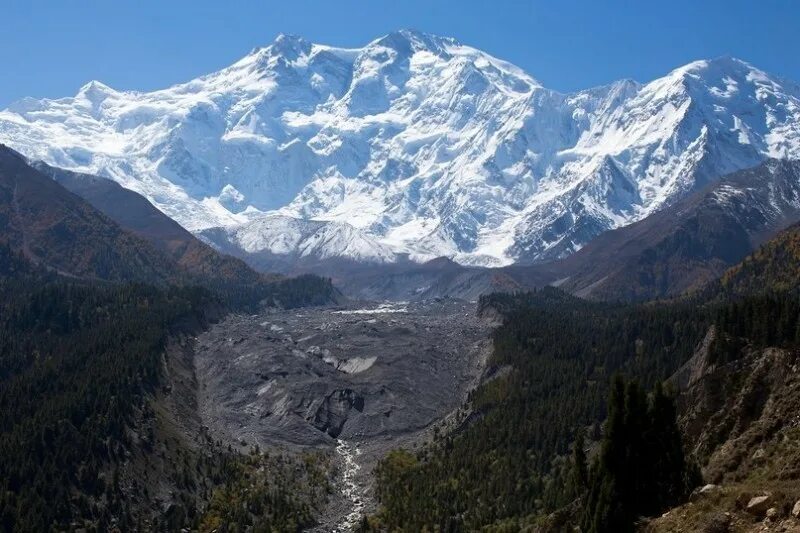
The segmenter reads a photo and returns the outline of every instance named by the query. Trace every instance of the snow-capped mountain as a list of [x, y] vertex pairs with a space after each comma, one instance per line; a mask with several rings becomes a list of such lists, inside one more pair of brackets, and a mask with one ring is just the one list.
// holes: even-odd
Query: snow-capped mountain
[[[142, 194], [192, 232], [222, 225], [236, 242], [278, 253], [322, 253], [387, 261], [400, 252], [421, 260], [444, 255], [464, 264], [495, 265], [546, 260], [569, 255], [603, 231], [637, 221], [725, 174], [773, 158], [800, 158], [800, 88], [731, 57], [694, 62], [645, 85], [627, 80], [569, 95], [549, 90], [517, 67], [448, 38], [404, 30], [384, 36], [357, 50], [312, 44], [286, 34], [221, 71], [163, 90], [147, 93], [117, 91], [95, 81], [83, 86], [75, 97], [52, 100], [23, 99], [0, 113], [0, 141], [35, 159], [66, 168], [106, 176]], [[323, 229], [330, 245], [320, 248], [305, 238]], [[288, 227], [292, 237], [279, 237]]]
[[646, 218], [621, 228], [606, 232], [569, 257], [557, 264], [558, 268], [552, 270], [559, 287], [582, 297], [613, 300], [621, 299], [644, 300], [676, 296], [700, 287], [720, 277], [727, 269], [741, 261], [765, 241], [790, 225], [800, 221], [800, 161], [768, 160], [758, 166], [735, 172], [693, 194]]
[[360, 262], [373, 263], [390, 263], [396, 261], [396, 254], [388, 247], [371, 236], [346, 223], [304, 220], [277, 214], [267, 214], [252, 218], [250, 222], [224, 227], [210, 228], [199, 232], [200, 238], [220, 249], [231, 251], [241, 251], [247, 254], [256, 254], [264, 252], [279, 256], [288, 256], [296, 258], [330, 259], [344, 257]]

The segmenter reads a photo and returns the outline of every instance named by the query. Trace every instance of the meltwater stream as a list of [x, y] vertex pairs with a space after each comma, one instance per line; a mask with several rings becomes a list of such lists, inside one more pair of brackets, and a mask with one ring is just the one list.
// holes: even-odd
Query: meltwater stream
[[351, 504], [351, 510], [340, 523], [333, 530], [334, 533], [349, 533], [353, 531], [361, 518], [364, 508], [364, 495], [363, 490], [356, 481], [356, 476], [361, 466], [355, 461], [361, 452], [358, 445], [351, 445], [347, 442], [341, 439], [337, 439], [337, 443], [336, 452], [342, 459], [344, 465], [341, 483], [341, 491], [343, 495]]

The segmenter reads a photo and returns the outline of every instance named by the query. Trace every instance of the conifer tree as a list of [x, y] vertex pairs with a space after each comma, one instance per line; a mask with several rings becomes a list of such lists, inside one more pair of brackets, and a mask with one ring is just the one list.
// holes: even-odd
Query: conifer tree
[[676, 413], [673, 401], [664, 391], [660, 384], [655, 387], [649, 403], [643, 389], [634, 381], [626, 383], [617, 375], [612, 384], [608, 408], [607, 430], [603, 440], [600, 456], [593, 468], [582, 524], [585, 531], [592, 533], [604, 533], [632, 531], [637, 517], [652, 516], [681, 501], [692, 487], [693, 471], [686, 461], [676, 420]]
[[575, 496], [579, 496], [584, 493], [588, 484], [588, 470], [586, 458], [584, 429], [580, 428], [577, 433], [573, 446], [572, 467], [572, 491]]

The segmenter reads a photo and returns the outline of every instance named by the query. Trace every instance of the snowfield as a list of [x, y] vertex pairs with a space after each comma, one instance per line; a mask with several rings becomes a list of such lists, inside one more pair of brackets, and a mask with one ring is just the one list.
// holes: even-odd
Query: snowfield
[[421, 261], [444, 255], [463, 264], [492, 266], [557, 259], [577, 250], [601, 232], [639, 220], [728, 172], [755, 165], [767, 158], [800, 158], [800, 88], [731, 57], [693, 62], [647, 84], [626, 80], [568, 95], [549, 90], [519, 68], [450, 39], [403, 29], [380, 38], [357, 50], [311, 44], [298, 37], [283, 35], [223, 70], [162, 90], [146, 93], [115, 90], [96, 81], [84, 85], [76, 96], [53, 100], [23, 99], [0, 113], [0, 141], [31, 158], [73, 170], [102, 175], [144, 195], [160, 209], [194, 232], [222, 226], [217, 233], [247, 251], [324, 258], [342, 257], [369, 262], [393, 262], [400, 253]]

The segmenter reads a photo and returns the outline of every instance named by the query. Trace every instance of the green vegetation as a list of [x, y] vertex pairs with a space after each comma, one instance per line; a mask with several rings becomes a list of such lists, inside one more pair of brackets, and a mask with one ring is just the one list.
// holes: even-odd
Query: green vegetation
[[800, 225], [795, 224], [766, 243], [755, 252], [740, 263], [726, 272], [717, 285], [716, 289], [729, 295], [750, 295], [759, 293], [768, 288], [774, 291], [796, 291], [800, 282]]
[[[136, 410], [144, 407], [146, 396], [158, 383], [162, 350], [171, 325], [186, 319], [200, 320], [209, 293], [200, 289], [172, 289], [164, 291], [141, 285], [91, 286], [25, 277], [16, 281], [5, 279], [0, 287], [0, 477], [0, 513], [2, 530], [42, 531], [68, 527], [76, 514], [108, 525], [111, 515], [122, 503], [116, 481], [108, 474], [107, 465], [119, 459], [130, 441], [128, 430]], [[103, 501], [102, 510], [92, 502]]]
[[272, 280], [259, 279], [255, 281], [223, 280], [206, 280], [201, 285], [206, 287], [228, 307], [253, 312], [257, 311], [261, 306], [291, 308], [328, 304], [335, 300], [338, 294], [337, 290], [332, 284], [330, 279], [311, 275], [304, 275], [292, 278], [280, 278]]
[[[583, 531], [623, 531], [631, 528], [635, 518], [655, 514], [682, 501], [697, 480], [697, 472], [684, 457], [672, 401], [659, 385], [687, 361], [712, 324], [718, 332], [711, 354], [724, 361], [738, 356], [745, 346], [794, 346], [800, 341], [800, 300], [794, 294], [762, 294], [725, 301], [715, 294], [708, 304], [696, 299], [637, 305], [586, 302], [551, 288], [528, 294], [486, 296], [479, 302], [482, 309], [494, 308], [504, 316], [504, 324], [496, 330], [488, 380], [471, 395], [466, 420], [417, 453], [398, 451], [388, 456], [376, 470], [381, 511], [365, 523], [364, 529], [383, 527], [393, 531], [516, 531], [533, 526], [555, 529], [583, 524]], [[593, 467], [588, 469], [585, 449], [598, 450]], [[611, 377], [619, 373], [637, 381], [626, 386]], [[642, 392], [648, 388], [654, 391], [649, 398]]]
[[[200, 454], [179, 436], [164, 429], [154, 399], [161, 391], [167, 340], [200, 327], [224, 305], [216, 295], [227, 293], [195, 287], [154, 287], [149, 285], [88, 282], [63, 277], [36, 267], [0, 242], [0, 531], [51, 531], [86, 527], [97, 530], [179, 529], [207, 519], [238, 532], [231, 524], [250, 524], [273, 531], [293, 531], [310, 521], [309, 502], [320, 502], [323, 464], [257, 455], [245, 458], [209, 443]], [[254, 296], [271, 304], [298, 305], [328, 298], [331, 282], [312, 276], [256, 286]], [[149, 519], [156, 491], [175, 490], [174, 501], [153, 522]], [[246, 502], [248, 519], [244, 522], [240, 511], [226, 508], [226, 501]], [[242, 292], [240, 301], [228, 291], [226, 302], [249, 306], [253, 295]], [[201, 517], [196, 513], [210, 500], [211, 508]]]
[[377, 469], [381, 510], [376, 519], [391, 530], [414, 531], [467, 531], [494, 524], [499, 529], [513, 531], [571, 502], [578, 493], [567, 457], [576, 434], [592, 427], [592, 434], [606, 417], [606, 401], [609, 378], [618, 371], [637, 377], [649, 388], [669, 376], [688, 358], [708, 327], [708, 319], [693, 305], [618, 305], [586, 302], [549, 288], [531, 294], [494, 295], [481, 299], [481, 309], [492, 307], [504, 314], [505, 322], [494, 334], [494, 353], [489, 363], [498, 375], [481, 386], [470, 398], [471, 414], [463, 424], [414, 457], [401, 453], [390, 455]]
[[277, 455], [272, 456], [254, 451], [251, 455], [234, 457], [227, 461], [221, 475], [225, 482], [214, 491], [210, 503], [199, 521], [198, 528], [200, 532], [242, 532], [246, 531], [265, 532], [294, 532], [314, 524], [313, 506], [323, 503], [328, 493], [332, 491], [328, 477], [330, 468], [328, 456], [317, 454], [307, 454], [300, 465], [295, 459]]
[[589, 480], [582, 522], [582, 531], [593, 533], [633, 531], [636, 519], [641, 516], [653, 516], [683, 501], [694, 487], [700, 483], [699, 470], [690, 466], [685, 459], [681, 438], [676, 421], [676, 412], [672, 399], [666, 395], [660, 385], [656, 386], [650, 400], [636, 382], [625, 383], [618, 375], [612, 384], [608, 405], [608, 416], [600, 453]]
[[800, 345], [800, 298], [794, 293], [766, 293], [733, 300], [729, 303], [720, 307], [717, 313], [716, 323], [719, 333], [711, 350], [715, 361], [724, 363], [737, 359], [745, 347], [795, 347]]

